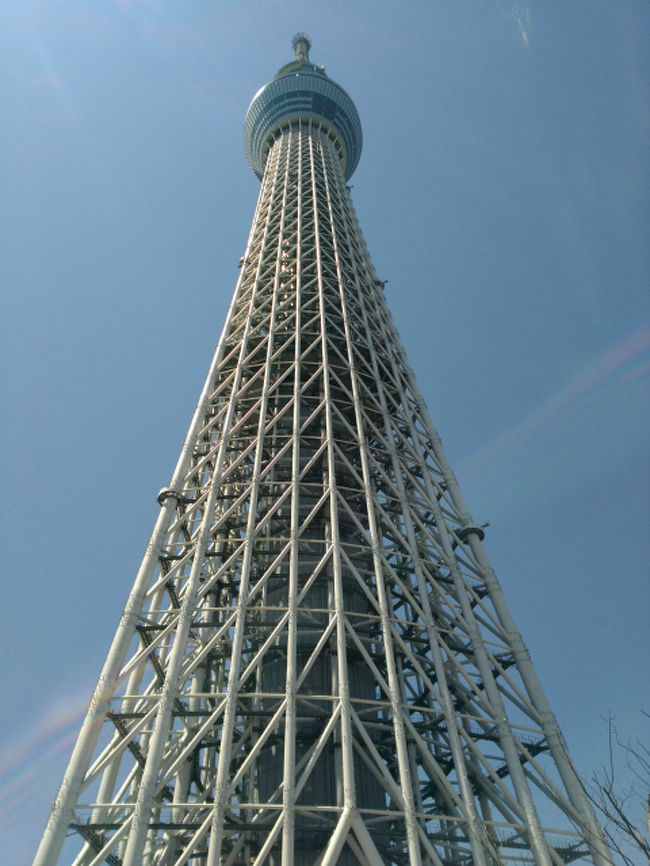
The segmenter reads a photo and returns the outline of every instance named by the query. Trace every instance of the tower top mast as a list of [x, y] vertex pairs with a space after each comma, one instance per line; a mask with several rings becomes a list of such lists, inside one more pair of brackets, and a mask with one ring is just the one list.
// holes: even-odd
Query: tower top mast
[[311, 47], [311, 42], [309, 36], [304, 33], [300, 32], [295, 34], [292, 40], [292, 45], [295, 52], [296, 60], [302, 62], [309, 62], [309, 51]]

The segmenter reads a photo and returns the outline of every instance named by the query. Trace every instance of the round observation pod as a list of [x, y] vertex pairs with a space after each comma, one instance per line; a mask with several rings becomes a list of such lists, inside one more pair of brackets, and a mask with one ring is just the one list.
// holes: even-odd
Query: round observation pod
[[354, 104], [346, 92], [326, 75], [324, 67], [315, 65], [309, 61], [310, 40], [305, 34], [299, 33], [292, 39], [296, 59], [281, 68], [272, 81], [261, 88], [254, 97], [247, 111], [244, 124], [244, 149], [250, 165], [257, 177], [261, 180], [270, 145], [279, 129], [289, 121], [300, 118], [316, 120], [326, 127], [333, 137], [339, 151], [346, 179], [351, 177], [359, 162], [362, 146], [362, 133], [360, 119]]

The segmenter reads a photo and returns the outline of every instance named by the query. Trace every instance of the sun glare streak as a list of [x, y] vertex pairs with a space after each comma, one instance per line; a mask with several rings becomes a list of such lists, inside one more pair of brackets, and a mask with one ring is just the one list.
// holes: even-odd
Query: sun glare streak
[[499, 9], [504, 18], [514, 23], [524, 46], [528, 49], [530, 45], [531, 17], [530, 8], [528, 0], [502, 0], [499, 3]]
[[6, 825], [16, 811], [31, 799], [43, 785], [43, 780], [53, 768], [59, 768], [72, 748], [84, 715], [90, 689], [85, 689], [82, 698], [81, 691], [63, 705], [58, 701], [43, 710], [41, 718], [24, 732], [22, 738], [14, 742], [4, 744], [0, 753], [0, 825]]
[[650, 377], [650, 327], [646, 327], [625, 337], [605, 352], [572, 380], [516, 425], [461, 462], [459, 467], [465, 477], [474, 476], [505, 452], [520, 447], [530, 447], [536, 437], [543, 433], [548, 438], [565, 434], [569, 429], [605, 421], [613, 415], [616, 409], [636, 402], [640, 383]]

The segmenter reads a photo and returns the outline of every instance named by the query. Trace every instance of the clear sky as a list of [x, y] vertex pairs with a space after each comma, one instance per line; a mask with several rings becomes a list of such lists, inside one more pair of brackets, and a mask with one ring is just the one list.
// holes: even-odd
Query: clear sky
[[0, 286], [2, 290], [2, 604], [0, 608], [0, 835], [5, 866], [30, 863], [79, 724], [157, 514], [156, 492], [168, 482], [231, 297], [260, 186], [245, 162], [241, 143], [243, 116], [253, 95], [292, 55], [290, 39], [300, 29], [312, 36], [312, 56], [353, 97], [364, 127], [364, 151], [352, 184], [359, 217], [411, 363], [475, 520], [490, 522], [485, 544], [579, 769], [588, 774], [606, 758], [609, 713], [625, 737], [642, 736], [648, 701], [648, 468], [650, 281], [648, 186], [650, 3], [595, 0], [367, 0], [232, 2], [213, 0], [0, 0]]

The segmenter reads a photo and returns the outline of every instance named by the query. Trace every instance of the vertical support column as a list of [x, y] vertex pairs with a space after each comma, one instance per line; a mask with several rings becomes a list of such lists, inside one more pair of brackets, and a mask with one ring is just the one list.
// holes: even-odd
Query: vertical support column
[[540, 715], [540, 722], [556, 766], [571, 802], [581, 817], [585, 833], [584, 837], [594, 860], [595, 866], [611, 866], [611, 857], [591, 805], [570, 759], [568, 749], [534, 669], [530, 657], [505, 600], [501, 587], [488, 560], [477, 530], [471, 530], [476, 526], [469, 513], [454, 473], [448, 462], [439, 436], [429, 416], [412, 371], [401, 348], [400, 350], [411, 389], [418, 399], [437, 462], [441, 469], [451, 498], [467, 529], [468, 544], [481, 570], [492, 602], [507, 635], [509, 644], [530, 698]]
[[348, 830], [351, 811], [356, 803], [356, 798], [351, 721], [351, 710], [347, 663], [344, 594], [343, 588], [333, 439], [332, 403], [326, 327], [327, 313], [321, 244], [321, 216], [318, 205], [318, 199], [315, 136], [312, 132], [309, 139], [309, 161], [311, 177], [319, 302], [327, 447], [327, 458], [329, 494], [329, 513], [331, 540], [333, 548], [332, 562], [335, 606], [338, 697], [341, 707], [340, 719], [341, 733], [341, 753], [343, 780], [343, 809], [335, 832], [323, 858], [323, 866], [334, 862], [345, 842], [345, 833], [341, 832], [341, 828]]
[[287, 664], [286, 675], [286, 703], [283, 776], [283, 809], [282, 866], [293, 866], [294, 858], [295, 820], [295, 787], [297, 716], [296, 685], [298, 673], [297, 652], [299, 572], [298, 536], [300, 529], [300, 501], [299, 478], [300, 469], [301, 373], [301, 336], [300, 332], [301, 312], [301, 289], [302, 277], [300, 264], [302, 251], [301, 237], [302, 229], [302, 138], [299, 125], [297, 130], [292, 133], [295, 138], [294, 148], [298, 151], [294, 157], [297, 168], [297, 197], [296, 242], [294, 366], [291, 480], [290, 550], [288, 599], [288, 614]]
[[[110, 649], [91, 700], [80, 732], [36, 854], [33, 866], [50, 866], [58, 861], [68, 829], [74, 818], [74, 808], [83, 789], [83, 782], [99, 738], [103, 722], [109, 710], [109, 701], [119, 681], [119, 674], [135, 632], [135, 627], [144, 603], [147, 590], [164, 544], [167, 531], [174, 517], [178, 496], [177, 490], [182, 489], [185, 473], [189, 464], [208, 404], [216, 371], [224, 353], [225, 339], [239, 296], [242, 278], [240, 274], [223, 329], [174, 471], [151, 536], [129, 597], [122, 614]], [[250, 246], [259, 212], [261, 197], [260, 193], [247, 247]]]
[[[433, 628], [433, 620], [428, 593], [424, 581], [420, 556], [409, 516], [410, 509], [407, 499], [400, 463], [389, 423], [390, 414], [384, 394], [367, 311], [361, 288], [361, 278], [355, 267], [354, 284], [358, 295], [366, 333], [370, 347], [370, 360], [378, 386], [377, 390], [386, 434], [386, 441], [394, 468], [399, 491], [404, 524], [413, 557], [420, 596], [426, 619], [426, 627], [448, 732], [450, 744], [465, 810], [469, 837], [476, 866], [487, 866], [484, 851], [484, 841], [480, 828], [471, 788], [467, 774], [462, 746], [457, 728], [455, 711], [447, 683], [443, 659]], [[353, 337], [346, 317], [346, 332], [348, 336], [349, 358], [350, 367], [354, 371]], [[352, 248], [351, 232], [345, 208], [340, 207], [348, 247]], [[344, 194], [341, 178], [335, 178], [338, 183], [338, 194], [341, 199], [347, 195], [347, 188]], [[358, 418], [359, 438], [365, 438], [362, 421]], [[375, 273], [369, 263], [367, 279]], [[356, 388], [356, 377], [352, 378]]]
[[[276, 265], [272, 288], [272, 300], [265, 366], [259, 412], [257, 443], [255, 454], [241, 572], [241, 579], [237, 601], [237, 614], [231, 656], [231, 662], [226, 692], [226, 700], [215, 789], [214, 806], [207, 862], [207, 866], [217, 866], [220, 860], [224, 838], [226, 805], [229, 796], [228, 783], [236, 715], [242, 652], [246, 621], [250, 573], [255, 536], [254, 531], [259, 491], [263, 441], [267, 406], [277, 300], [282, 231], [281, 225], [277, 237]], [[277, 194], [282, 183], [283, 213], [286, 207], [287, 179], [287, 169], [278, 157], [274, 167], [271, 159], [267, 162], [268, 170], [274, 169], [272, 198]], [[246, 341], [245, 337], [242, 341], [242, 352], [237, 368], [229, 414], [233, 410], [236, 391], [244, 371], [243, 359]], [[275, 237], [269, 220], [266, 225], [265, 241], [272, 245]], [[256, 291], [265, 289], [259, 274]], [[246, 335], [251, 327], [250, 317], [246, 325]], [[229, 420], [224, 428], [229, 429]]]

